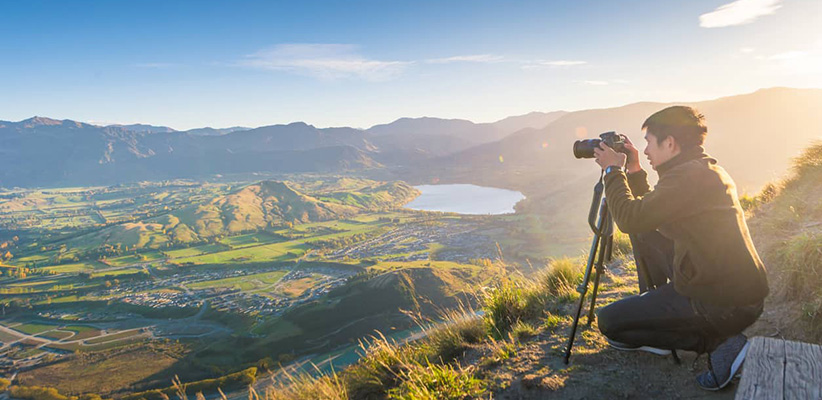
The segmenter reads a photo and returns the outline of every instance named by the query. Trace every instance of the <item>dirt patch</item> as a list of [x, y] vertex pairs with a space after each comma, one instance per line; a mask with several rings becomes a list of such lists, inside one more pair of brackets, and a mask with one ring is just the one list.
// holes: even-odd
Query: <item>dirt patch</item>
[[164, 376], [163, 382], [152, 382], [158, 384], [167, 384], [176, 373], [172, 369], [179, 356], [175, 349], [159, 347], [147, 347], [143, 346], [139, 348], [121, 349], [90, 354], [78, 354], [65, 361], [21, 373], [18, 378], [22, 384], [54, 387], [64, 394], [76, 395], [84, 393], [94, 393], [105, 395], [138, 386], [144, 386], [154, 380], [153, 376]]

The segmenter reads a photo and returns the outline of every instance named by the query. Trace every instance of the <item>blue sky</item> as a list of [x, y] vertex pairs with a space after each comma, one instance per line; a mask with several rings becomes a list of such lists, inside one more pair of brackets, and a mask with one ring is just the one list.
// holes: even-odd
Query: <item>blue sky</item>
[[641, 101], [690, 101], [748, 92], [771, 86], [822, 87], [822, 2], [817, 0], [567, 1], [292, 1], [288, 2], [200, 1], [98, 1], [35, 1], [3, 2], [0, 10], [0, 120], [20, 120], [35, 115], [105, 123], [149, 123], [183, 129], [198, 127], [256, 126], [303, 121], [319, 126], [367, 127], [402, 117], [436, 116], [485, 122], [532, 111], [569, 110], [615, 106]]

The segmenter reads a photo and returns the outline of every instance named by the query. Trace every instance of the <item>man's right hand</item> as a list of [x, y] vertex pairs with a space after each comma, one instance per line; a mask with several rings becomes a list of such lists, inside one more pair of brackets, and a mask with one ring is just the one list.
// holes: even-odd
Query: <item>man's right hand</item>
[[627, 136], [625, 136], [625, 142], [624, 147], [626, 150], [627, 157], [626, 168], [627, 173], [634, 173], [639, 171], [642, 169], [639, 160], [639, 154], [638, 150]]

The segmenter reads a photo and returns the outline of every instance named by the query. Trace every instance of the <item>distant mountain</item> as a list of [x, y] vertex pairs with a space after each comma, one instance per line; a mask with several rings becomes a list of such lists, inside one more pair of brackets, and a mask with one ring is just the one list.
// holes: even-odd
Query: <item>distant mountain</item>
[[552, 112], [533, 112], [523, 115], [509, 117], [493, 123], [493, 124], [498, 130], [511, 133], [528, 128], [534, 128], [538, 129], [546, 126], [567, 113], [566, 111], [556, 111]]
[[235, 132], [251, 130], [252, 128], [243, 127], [235, 126], [237, 127], [221, 128], [213, 128], [209, 127], [193, 129], [185, 131], [187, 133], [191, 135], [202, 136], [218, 136], [227, 134]]
[[128, 125], [115, 124], [111, 125], [108, 125], [108, 127], [120, 127], [125, 129], [129, 131], [140, 133], [164, 133], [177, 132], [172, 128], [164, 126], [157, 126], [142, 124], [130, 124]]
[[[498, 140], [522, 129], [536, 127], [541, 128], [563, 115], [563, 111], [547, 113], [536, 112], [520, 116], [510, 117], [494, 123], [474, 123], [470, 121], [457, 119], [444, 119], [427, 117], [417, 118], [402, 118], [388, 124], [373, 126], [366, 131], [371, 141], [381, 147], [394, 150], [415, 151], [419, 154], [445, 155], [461, 151], [473, 146]], [[397, 147], [398, 143], [405, 144]]]
[[425, 163], [430, 158], [459, 152], [477, 144], [503, 137], [517, 129], [553, 116], [536, 114], [523, 118], [508, 119], [499, 127], [493, 124], [475, 124], [469, 121], [430, 118], [404, 119], [365, 130], [344, 127], [323, 129], [301, 122], [250, 129], [239, 127], [221, 129], [203, 128], [180, 132], [170, 128], [139, 124], [99, 126], [67, 120], [63, 121], [37, 117], [18, 122], [0, 122], [0, 157], [0, 187], [111, 184], [142, 180], [207, 177], [217, 174], [262, 172], [275, 173], [328, 172], [360, 171], [388, 166], [411, 166]]
[[[508, 187], [523, 191], [529, 198], [522, 206], [536, 203], [551, 204], [576, 201], [578, 192], [567, 190], [569, 184], [587, 188], [597, 172], [595, 164], [574, 159], [570, 147], [575, 140], [595, 137], [603, 131], [616, 130], [629, 136], [641, 147], [645, 145], [639, 128], [646, 117], [670, 104], [658, 103], [636, 103], [621, 107], [570, 112], [532, 113], [483, 124], [458, 119], [404, 118], [368, 129], [340, 128], [318, 128], [302, 122], [243, 130], [206, 128], [182, 132], [137, 132], [126, 126], [101, 127], [79, 122], [36, 117], [18, 122], [0, 122], [0, 187], [111, 184], [143, 180], [210, 177], [219, 174], [333, 172], [375, 173], [380, 179], [398, 178], [418, 182], [466, 182]], [[754, 192], [766, 182], [777, 178], [787, 169], [790, 158], [822, 132], [822, 90], [776, 88], [694, 104], [706, 115], [709, 128], [707, 149], [729, 171], [743, 191]]]
[[132, 131], [122, 126], [101, 127], [68, 120], [61, 121], [37, 117], [22, 122], [0, 122], [0, 187], [58, 186], [76, 184], [111, 184], [141, 180], [208, 177], [215, 174], [259, 172], [340, 172], [380, 167], [369, 155], [374, 149], [360, 130], [350, 129], [325, 131], [303, 123], [265, 127], [217, 136], [199, 136], [183, 132], [153, 133]]

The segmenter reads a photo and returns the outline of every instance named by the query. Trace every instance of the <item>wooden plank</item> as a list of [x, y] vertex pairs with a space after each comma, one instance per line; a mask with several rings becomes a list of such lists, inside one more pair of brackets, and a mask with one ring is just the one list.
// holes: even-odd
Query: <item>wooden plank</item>
[[743, 369], [743, 374], [735, 399], [754, 399], [773, 400], [784, 399], [785, 345], [783, 340], [760, 337], [755, 337], [750, 340], [750, 344]]
[[822, 399], [822, 347], [806, 343], [787, 341], [785, 347], [786, 362], [785, 367], [785, 375], [784, 394], [786, 399]]

